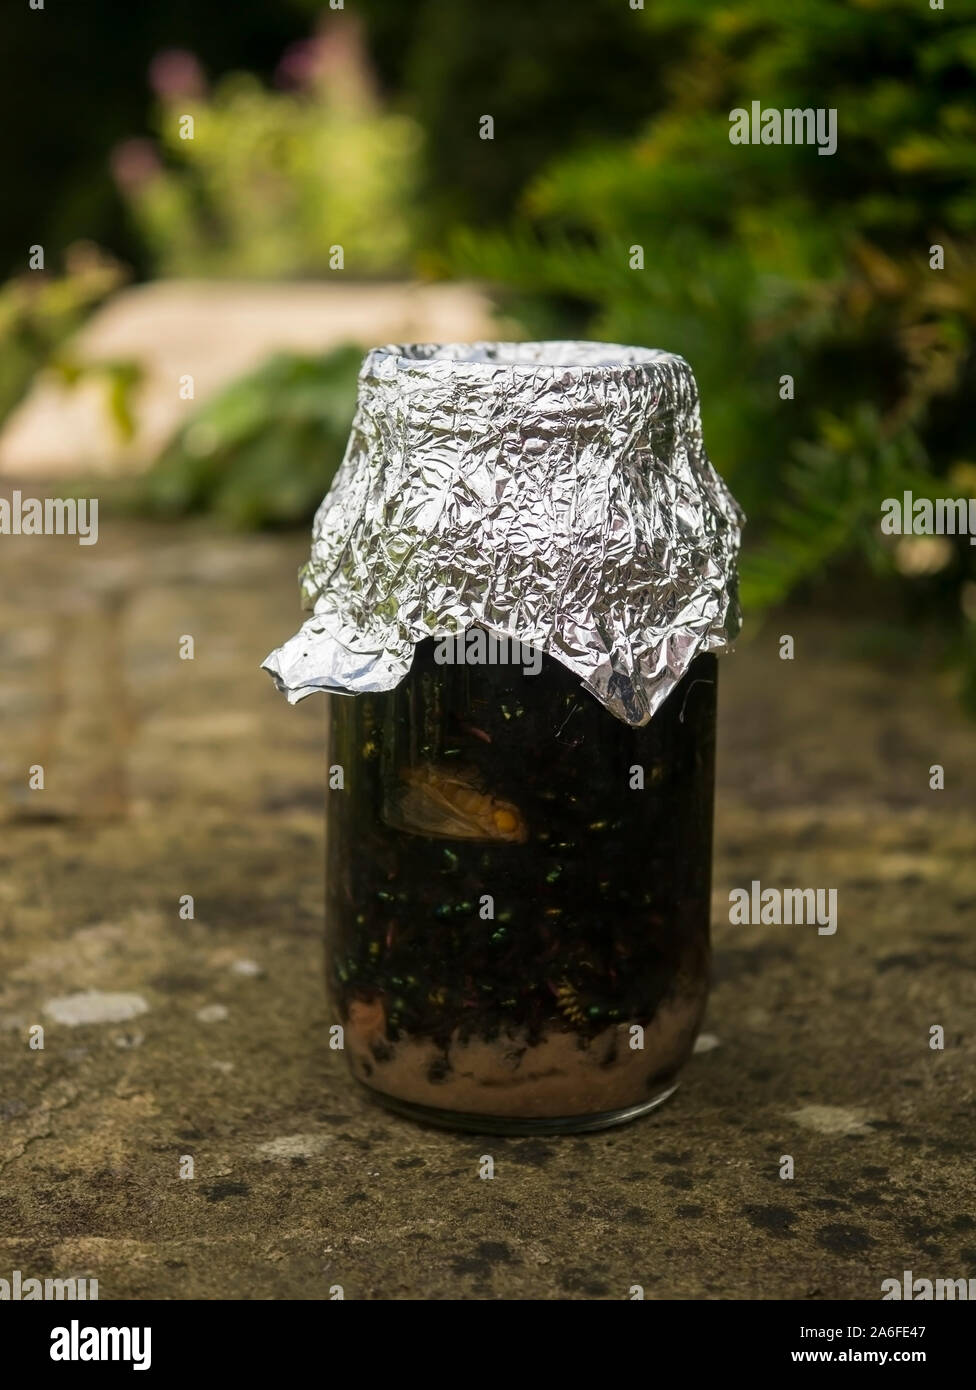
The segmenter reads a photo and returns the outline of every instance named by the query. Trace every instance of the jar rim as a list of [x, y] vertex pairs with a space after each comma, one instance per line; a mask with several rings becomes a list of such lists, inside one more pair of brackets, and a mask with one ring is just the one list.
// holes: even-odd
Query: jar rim
[[367, 364], [393, 361], [397, 368], [412, 370], [452, 363], [460, 367], [487, 372], [501, 368], [516, 371], [556, 373], [569, 370], [603, 374], [632, 370], [648, 370], [663, 364], [687, 365], [682, 356], [665, 350], [589, 340], [534, 340], [530, 341], [476, 341], [468, 343], [418, 343], [391, 345], [375, 348], [367, 354]]

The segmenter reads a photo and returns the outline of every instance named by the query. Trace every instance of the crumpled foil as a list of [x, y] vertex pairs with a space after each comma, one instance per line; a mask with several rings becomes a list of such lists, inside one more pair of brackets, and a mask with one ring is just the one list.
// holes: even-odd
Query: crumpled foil
[[420, 640], [451, 635], [473, 624], [541, 649], [570, 670], [615, 716], [634, 726], [646, 724], [699, 652], [725, 648], [740, 628], [735, 566], [744, 516], [704, 451], [696, 381], [685, 359], [662, 351], [589, 342], [390, 346], [369, 352], [360, 371], [358, 405], [344, 461], [315, 518], [310, 562], [303, 572], [303, 595], [314, 616], [263, 664], [292, 704], [317, 690], [352, 694], [390, 690], [405, 678]]

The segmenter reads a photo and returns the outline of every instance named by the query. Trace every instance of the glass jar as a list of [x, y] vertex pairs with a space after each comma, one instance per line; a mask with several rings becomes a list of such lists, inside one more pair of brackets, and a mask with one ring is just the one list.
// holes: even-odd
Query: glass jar
[[661, 350], [612, 343], [559, 342], [390, 345], [365, 355], [347, 454], [316, 515], [301, 591], [310, 616], [263, 664], [292, 703], [322, 690], [333, 696], [327, 902], [328, 973], [352, 1073], [385, 1104], [418, 1118], [468, 1129], [517, 1133], [598, 1128], [641, 1114], [668, 1096], [695, 1040], [707, 996], [716, 659], [739, 631], [735, 565], [744, 517], [705, 452], [695, 375], [685, 359]]
[[[389, 693], [332, 697], [327, 867], [327, 973], [352, 1073], [383, 1104], [417, 1119], [463, 1129], [514, 1134], [599, 1129], [651, 1110], [671, 1094], [700, 1027], [708, 992], [710, 883], [717, 658], [700, 653], [650, 722], [636, 728], [612, 716], [560, 663], [536, 650], [495, 644], [498, 661], [443, 660], [443, 646], [431, 638], [419, 643], [407, 678]], [[473, 650], [472, 629], [454, 654]]]

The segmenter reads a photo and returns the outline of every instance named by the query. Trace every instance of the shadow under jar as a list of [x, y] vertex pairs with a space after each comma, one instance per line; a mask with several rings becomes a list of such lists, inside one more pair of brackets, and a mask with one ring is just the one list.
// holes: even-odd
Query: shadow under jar
[[327, 971], [353, 1075], [389, 1107], [414, 1118], [467, 1130], [521, 1134], [597, 1129], [628, 1120], [666, 1100], [694, 1046], [708, 992], [710, 887], [717, 663], [714, 654], [699, 654], [649, 724], [635, 728], [610, 715], [563, 665], [536, 651], [537, 675], [517, 664], [439, 664], [430, 638], [418, 645], [408, 678], [390, 693], [331, 698], [330, 764], [343, 768], [343, 787], [330, 792], [327, 863]]

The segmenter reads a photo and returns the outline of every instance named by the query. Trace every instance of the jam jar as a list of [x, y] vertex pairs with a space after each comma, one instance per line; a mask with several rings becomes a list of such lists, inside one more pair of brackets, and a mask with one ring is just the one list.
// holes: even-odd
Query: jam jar
[[710, 882], [717, 660], [700, 654], [648, 725], [634, 728], [612, 717], [558, 662], [536, 651], [530, 664], [438, 664], [435, 641], [419, 644], [408, 678], [391, 693], [332, 698], [326, 889], [327, 975], [353, 1075], [390, 1107], [430, 1122], [477, 1130], [522, 1133], [602, 1128], [649, 1110], [671, 1094], [699, 1030], [708, 991]]
[[366, 354], [347, 454], [316, 516], [302, 593], [312, 616], [263, 664], [291, 702], [325, 691], [330, 710], [326, 957], [335, 1032], [357, 1081], [383, 1104], [420, 1120], [479, 1131], [525, 1133], [602, 1128], [651, 1110], [670, 1094], [694, 1044], [707, 997], [717, 653], [728, 646], [740, 626], [735, 577], [742, 513], [704, 451], [696, 379], [684, 358], [651, 348], [584, 342], [391, 345]]

